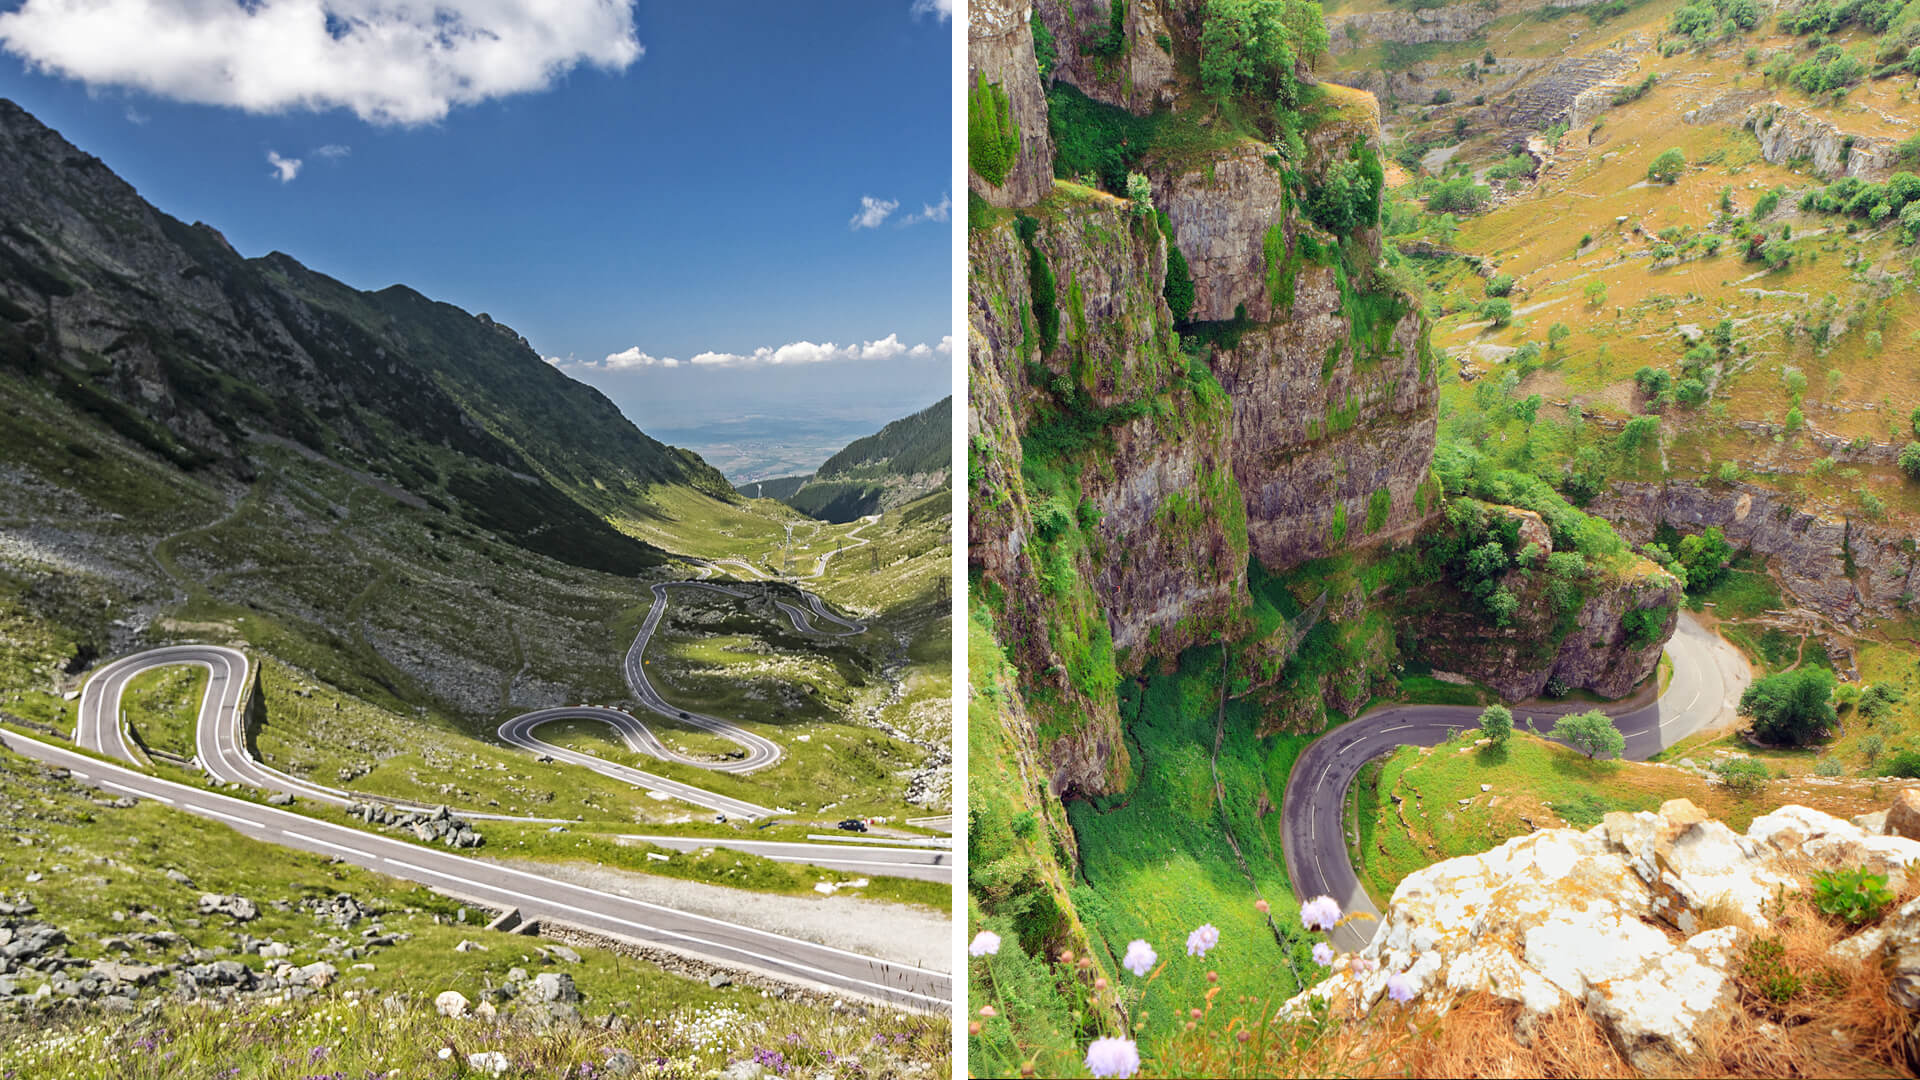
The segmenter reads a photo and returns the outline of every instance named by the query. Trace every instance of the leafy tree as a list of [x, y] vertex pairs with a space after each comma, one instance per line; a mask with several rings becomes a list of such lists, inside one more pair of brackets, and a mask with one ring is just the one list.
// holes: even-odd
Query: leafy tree
[[1685, 154], [1679, 148], [1671, 148], [1658, 155], [1649, 166], [1647, 174], [1648, 180], [1654, 182], [1672, 184], [1676, 182], [1684, 172], [1686, 165]]
[[1898, 467], [1909, 479], [1920, 480], [1920, 441], [1913, 441], [1902, 449], [1898, 457]]
[[1513, 311], [1511, 302], [1505, 298], [1495, 297], [1483, 301], [1479, 306], [1479, 314], [1490, 321], [1496, 327], [1506, 327], [1511, 321]]
[[1300, 0], [1208, 0], [1202, 26], [1200, 72], [1204, 92], [1221, 101], [1240, 95], [1292, 103], [1297, 97], [1296, 66], [1303, 61], [1310, 63], [1326, 51], [1329, 41], [1319, 3]]
[[1549, 737], [1567, 744], [1592, 759], [1623, 754], [1625, 740], [1610, 717], [1597, 709], [1589, 712], [1565, 716], [1557, 720], [1549, 732]]
[[1623, 428], [1618, 438], [1618, 443], [1622, 453], [1630, 455], [1636, 453], [1657, 439], [1659, 428], [1658, 418], [1654, 416], [1642, 415], [1629, 420]]
[[1504, 627], [1510, 625], [1518, 609], [1519, 601], [1510, 589], [1503, 586], [1494, 589], [1486, 598], [1487, 607], [1494, 620], [1496, 626]]
[[1508, 297], [1516, 281], [1511, 274], [1498, 273], [1485, 284], [1485, 294], [1490, 297]]
[[1736, 553], [1736, 549], [1725, 538], [1719, 527], [1713, 526], [1700, 533], [1680, 539], [1677, 552], [1680, 562], [1686, 569], [1690, 589], [1700, 593], [1710, 589], [1724, 577], [1726, 568]]
[[1510, 739], [1513, 729], [1513, 718], [1510, 710], [1503, 705], [1494, 704], [1483, 710], [1478, 721], [1481, 732], [1496, 747], [1505, 746]]
[[1143, 173], [1131, 172], [1127, 176], [1126, 189], [1131, 211], [1135, 217], [1151, 217], [1155, 212], [1152, 197], [1150, 180]]
[[1384, 170], [1376, 154], [1363, 144], [1355, 144], [1347, 157], [1330, 163], [1319, 180], [1310, 184], [1305, 203], [1306, 214], [1314, 222], [1337, 236], [1377, 224], [1380, 216], [1381, 195], [1384, 188]]
[[1824, 668], [1806, 666], [1767, 676], [1752, 683], [1743, 694], [1738, 709], [1740, 715], [1750, 717], [1755, 735], [1769, 742], [1802, 746], [1821, 737], [1835, 725], [1837, 719], [1832, 701], [1833, 675]]
[[1571, 334], [1570, 328], [1564, 323], [1556, 322], [1549, 328], [1548, 335], [1549, 348], [1557, 352], [1561, 349]]

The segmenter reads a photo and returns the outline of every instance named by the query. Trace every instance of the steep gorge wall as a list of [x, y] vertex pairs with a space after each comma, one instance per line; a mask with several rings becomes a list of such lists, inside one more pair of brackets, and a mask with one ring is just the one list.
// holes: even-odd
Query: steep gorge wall
[[1045, 195], [1052, 187], [1053, 149], [1047, 124], [1045, 96], [1036, 68], [1034, 41], [1029, 20], [1030, 5], [1024, 0], [973, 0], [968, 11], [969, 57], [968, 88], [990, 84], [1007, 96], [1011, 112], [1019, 127], [1019, 149], [1009, 172], [997, 186], [973, 171], [969, 172], [970, 189], [995, 206], [1029, 205]]

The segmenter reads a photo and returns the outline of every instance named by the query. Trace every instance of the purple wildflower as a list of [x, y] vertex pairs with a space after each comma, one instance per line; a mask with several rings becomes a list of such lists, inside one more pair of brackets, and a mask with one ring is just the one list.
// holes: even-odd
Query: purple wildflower
[[990, 931], [981, 930], [967, 948], [971, 956], [995, 955], [999, 951], [1001, 940], [1000, 936]]
[[1130, 943], [1122, 962], [1122, 966], [1134, 973], [1138, 977], [1145, 977], [1157, 961], [1157, 952], [1144, 940], [1136, 939]]
[[1397, 1002], [1406, 1003], [1414, 997], [1417, 991], [1415, 981], [1408, 975], [1404, 973], [1395, 973], [1388, 978], [1386, 988], [1388, 996]]
[[1314, 898], [1303, 904], [1301, 910], [1301, 918], [1305, 927], [1310, 930], [1332, 930], [1341, 917], [1339, 904], [1329, 896], [1322, 895]]
[[1204, 957], [1208, 950], [1216, 946], [1220, 937], [1218, 929], [1209, 923], [1201, 926], [1192, 932], [1187, 941], [1187, 955]]
[[1315, 963], [1324, 967], [1331, 967], [1335, 956], [1332, 947], [1326, 942], [1317, 943], [1312, 951], [1312, 956]]
[[1129, 1039], [1114, 1037], [1103, 1037], [1093, 1041], [1087, 1050], [1085, 1064], [1092, 1076], [1098, 1078], [1131, 1078], [1140, 1068], [1140, 1059], [1135, 1042]]

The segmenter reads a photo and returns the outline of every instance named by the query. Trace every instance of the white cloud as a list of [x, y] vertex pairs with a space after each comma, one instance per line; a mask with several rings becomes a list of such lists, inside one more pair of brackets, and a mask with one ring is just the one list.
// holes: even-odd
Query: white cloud
[[327, 144], [316, 148], [311, 152], [316, 156], [329, 159], [338, 159], [348, 157], [351, 152], [350, 146], [339, 144]]
[[862, 209], [849, 220], [850, 229], [876, 228], [886, 220], [899, 206], [898, 200], [889, 200], [877, 199], [871, 196], [863, 196], [861, 200]]
[[885, 361], [903, 358], [923, 360], [937, 354], [951, 354], [951, 335], [936, 345], [918, 344], [910, 346], [901, 341], [897, 334], [891, 333], [885, 337], [867, 342], [844, 345], [798, 341], [775, 347], [761, 347], [748, 354], [707, 351], [696, 354], [686, 360], [657, 357], [646, 353], [636, 346], [607, 356], [600, 362], [577, 362], [572, 359], [547, 358], [548, 363], [570, 370], [629, 371], [655, 367], [671, 369], [684, 365], [699, 368], [782, 366], [793, 367], [852, 360]]
[[[643, 352], [636, 346], [617, 353], [609, 354], [599, 366], [607, 370], [625, 370], [656, 366], [668, 368], [679, 367], [680, 361], [673, 358], [658, 358]], [[587, 367], [595, 366], [589, 363]]]
[[137, 125], [144, 125], [149, 122], [150, 118], [147, 114], [142, 113], [132, 107], [128, 107], [125, 112], [126, 119], [131, 123]]
[[927, 222], [946, 222], [950, 219], [951, 205], [951, 196], [948, 192], [937, 205], [924, 204], [920, 212], [909, 214], [900, 221], [902, 226]]
[[914, 0], [910, 8], [912, 16], [916, 19], [925, 15], [933, 15], [940, 21], [945, 22], [951, 19], [953, 7], [953, 0]]
[[94, 87], [126, 87], [183, 102], [233, 107], [250, 112], [344, 108], [375, 124], [419, 124], [439, 120], [453, 107], [543, 89], [582, 62], [619, 71], [641, 56], [629, 0], [212, 0], [23, 0], [17, 9], [0, 14], [0, 47], [41, 72], [72, 78]]
[[297, 176], [302, 166], [302, 160], [297, 158], [284, 158], [275, 151], [268, 150], [267, 157], [274, 170], [272, 174], [283, 184], [290, 182]]

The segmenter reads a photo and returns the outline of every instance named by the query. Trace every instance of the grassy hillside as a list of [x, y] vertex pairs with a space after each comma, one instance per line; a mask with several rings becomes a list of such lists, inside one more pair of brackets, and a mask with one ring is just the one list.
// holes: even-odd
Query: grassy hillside
[[[947, 1019], [863, 1009], [858, 1024], [806, 993], [773, 998], [751, 985], [719, 986], [602, 948], [557, 949], [539, 939], [480, 930], [492, 913], [348, 864], [256, 841], [214, 822], [148, 801], [122, 807], [62, 774], [0, 753], [0, 795], [11, 809], [0, 869], [15, 884], [9, 927], [40, 923], [60, 931], [66, 964], [16, 968], [0, 1015], [0, 1069], [21, 1075], [145, 1077], [235, 1075], [290, 1078], [316, 1074], [550, 1076], [606, 1068], [615, 1057], [670, 1060], [685, 1073], [710, 1072], [772, 1050], [790, 1065], [851, 1061], [879, 1075], [917, 1066], [944, 1073], [950, 1036]], [[331, 964], [331, 973], [299, 992], [244, 989], [223, 1004], [218, 991], [186, 989], [184, 970], [216, 960], [239, 963], [255, 979], [282, 965]], [[113, 996], [81, 997], [77, 975], [108, 961], [133, 966]], [[259, 915], [244, 922], [200, 910], [201, 894], [238, 895], [254, 903]], [[580, 1000], [548, 1008], [526, 991], [535, 976], [569, 979]], [[434, 998], [449, 990], [497, 1017], [437, 1015]], [[505, 1068], [468, 1067], [468, 1054], [503, 1054]]]
[[952, 400], [951, 396], [910, 417], [890, 423], [877, 433], [855, 441], [823, 463], [810, 479], [786, 496], [773, 495], [811, 517], [841, 524], [921, 497], [951, 484], [951, 444]]

